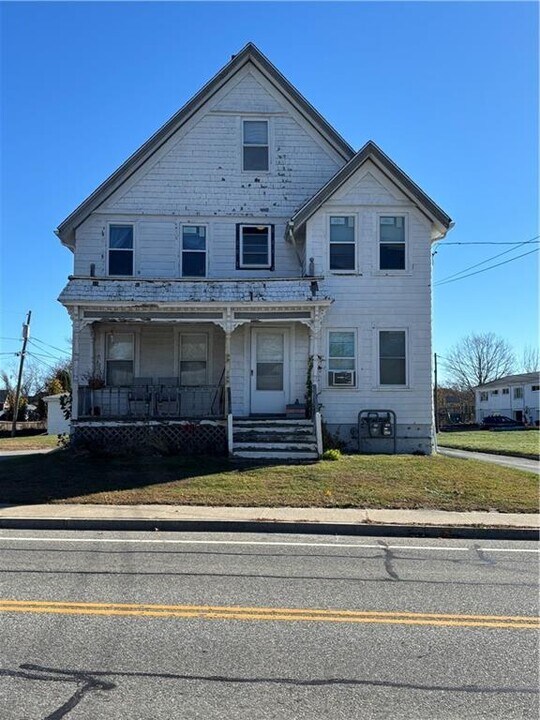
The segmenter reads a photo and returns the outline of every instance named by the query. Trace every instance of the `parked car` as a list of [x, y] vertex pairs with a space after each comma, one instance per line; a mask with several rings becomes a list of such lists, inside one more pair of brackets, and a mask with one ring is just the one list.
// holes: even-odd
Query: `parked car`
[[481, 428], [484, 429], [515, 429], [524, 427], [524, 423], [505, 416], [497, 415], [491, 415], [483, 418]]

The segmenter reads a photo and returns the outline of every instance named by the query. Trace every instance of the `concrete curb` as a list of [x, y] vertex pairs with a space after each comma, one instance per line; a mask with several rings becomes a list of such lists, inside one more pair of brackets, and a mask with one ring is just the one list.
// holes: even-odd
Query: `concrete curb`
[[119, 519], [77, 518], [0, 518], [0, 529], [39, 530], [133, 531], [194, 532], [282, 533], [287, 534], [308, 534], [358, 536], [413, 537], [434, 538], [480, 539], [536, 541], [540, 540], [540, 531], [536, 528], [528, 528], [492, 526], [412, 525], [353, 523], [307, 522], [240, 520], [178, 520], [123, 518]]

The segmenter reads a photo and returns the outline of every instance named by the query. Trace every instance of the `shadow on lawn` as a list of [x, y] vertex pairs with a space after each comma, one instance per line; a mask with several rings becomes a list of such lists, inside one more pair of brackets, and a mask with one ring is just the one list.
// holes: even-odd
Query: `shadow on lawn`
[[79, 453], [68, 450], [58, 450], [47, 454], [20, 456], [12, 458], [3, 458], [0, 467], [0, 504], [34, 504], [79, 498], [92, 494], [134, 490], [170, 482], [179, 482], [220, 473], [240, 473], [260, 467], [259, 463], [236, 463], [224, 457], [192, 456], [151, 456], [137, 455], [108, 457]]

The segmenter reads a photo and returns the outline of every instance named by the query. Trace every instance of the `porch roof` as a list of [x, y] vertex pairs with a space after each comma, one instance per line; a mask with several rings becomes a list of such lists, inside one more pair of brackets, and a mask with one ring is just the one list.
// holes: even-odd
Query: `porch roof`
[[199, 309], [205, 305], [226, 307], [231, 304], [245, 303], [280, 304], [315, 303], [330, 299], [319, 294], [319, 278], [315, 277], [302, 278], [228, 279], [172, 279], [99, 278], [83, 276], [70, 276], [69, 281], [59, 297], [59, 301], [66, 306], [113, 305], [133, 304], [163, 308], [191, 305]]

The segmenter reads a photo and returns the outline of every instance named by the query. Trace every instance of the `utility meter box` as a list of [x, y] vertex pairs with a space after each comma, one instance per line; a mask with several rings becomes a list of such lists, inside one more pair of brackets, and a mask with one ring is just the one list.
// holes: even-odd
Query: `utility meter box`
[[[396, 453], [396, 415], [394, 411], [386, 409], [364, 409], [359, 412], [358, 417], [358, 452], [391, 452]], [[384, 443], [374, 443], [371, 441], [382, 441], [384, 440], [391, 441]]]

